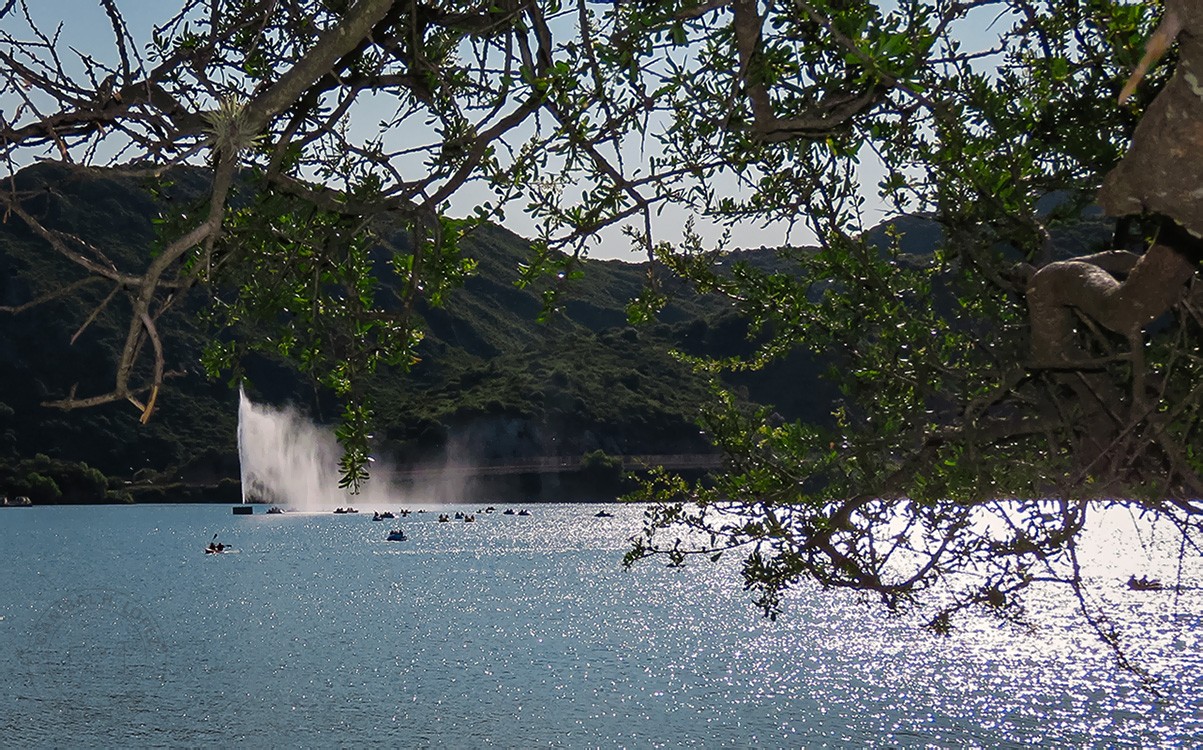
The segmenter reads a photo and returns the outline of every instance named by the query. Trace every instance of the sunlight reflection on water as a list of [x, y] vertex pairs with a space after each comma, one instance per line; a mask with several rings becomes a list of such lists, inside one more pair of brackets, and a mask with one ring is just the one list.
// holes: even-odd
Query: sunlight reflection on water
[[[1199, 592], [1130, 592], [1121, 585], [1130, 571], [1172, 578], [1174, 563], [1130, 540], [1096, 545], [1092, 589], [1129, 636], [1130, 652], [1162, 678], [1160, 699], [1120, 669], [1075, 612], [1066, 592], [1050, 587], [1032, 599], [1033, 633], [970, 617], [951, 638], [936, 637], [847, 597], [805, 588], [790, 595], [785, 615], [775, 623], [759, 618], [740, 589], [736, 559], [675, 570], [653, 562], [625, 572], [617, 565], [642, 509], [621, 506], [609, 520], [591, 517], [596, 507], [532, 506], [532, 517], [477, 514], [476, 524], [435, 522], [439, 509], [380, 524], [367, 515], [294, 514], [240, 517], [215, 507], [39, 508], [4, 511], [0, 544], [25, 551], [11, 562], [0, 598], [0, 673], [15, 676], [0, 687], [0, 738], [17, 746], [126, 744], [188, 746], [214, 741], [300, 746], [370, 744], [459, 747], [977, 745], [1184, 745], [1203, 734], [1202, 603]], [[214, 533], [237, 550], [228, 556], [200, 554]], [[405, 527], [410, 541], [390, 544], [382, 537], [391, 526]], [[1197, 559], [1186, 573], [1199, 581]]]

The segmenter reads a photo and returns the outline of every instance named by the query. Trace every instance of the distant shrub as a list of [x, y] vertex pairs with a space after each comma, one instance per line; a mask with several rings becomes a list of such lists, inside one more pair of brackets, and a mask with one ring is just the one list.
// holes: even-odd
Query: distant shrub
[[127, 504], [134, 504], [135, 500], [133, 496], [129, 491], [125, 490], [110, 489], [105, 491], [103, 499], [107, 502]]
[[24, 485], [26, 494], [38, 501], [55, 500], [61, 497], [62, 493], [57, 483], [50, 477], [34, 472], [26, 476]]

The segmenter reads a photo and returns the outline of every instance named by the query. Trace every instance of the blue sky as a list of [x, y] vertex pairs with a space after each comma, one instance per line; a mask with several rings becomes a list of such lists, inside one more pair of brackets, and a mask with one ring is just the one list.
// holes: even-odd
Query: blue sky
[[[30, 4], [35, 19], [47, 33], [60, 28], [60, 48], [70, 47], [102, 59], [116, 59], [113, 35], [109, 20], [96, 0], [33, 0]], [[137, 42], [142, 46], [150, 39], [153, 26], [162, 24], [178, 11], [181, 3], [176, 0], [115, 0]], [[795, 244], [806, 244], [814, 240], [799, 222], [791, 237], [784, 222], [767, 226], [750, 223], [735, 228], [732, 234], [734, 247], [775, 246], [789, 241]], [[865, 226], [873, 226], [891, 214], [876, 196], [876, 188], [883, 171], [874, 159], [862, 160], [861, 179], [866, 199]], [[641, 260], [642, 256], [631, 249], [629, 239], [612, 227], [588, 247], [590, 258]], [[653, 229], [655, 241], [678, 241], [690, 214], [682, 207], [668, 206], [653, 218]], [[998, 22], [993, 29], [994, 15], [980, 14], [973, 22], [965, 24], [965, 45], [977, 48], [983, 47], [1004, 22]], [[483, 188], [469, 186], [452, 201], [451, 214], [468, 214], [479, 203], [491, 197]], [[537, 229], [516, 204], [507, 209], [505, 226], [523, 236], [535, 236]], [[697, 230], [707, 240], [715, 240], [723, 232], [719, 226], [697, 219]], [[9, 15], [0, 24], [14, 32], [25, 24]], [[368, 111], [360, 122], [374, 122], [380, 119], [379, 113]], [[738, 197], [741, 188], [731, 179], [727, 190]], [[627, 151], [627, 157], [637, 160], [647, 155]]]

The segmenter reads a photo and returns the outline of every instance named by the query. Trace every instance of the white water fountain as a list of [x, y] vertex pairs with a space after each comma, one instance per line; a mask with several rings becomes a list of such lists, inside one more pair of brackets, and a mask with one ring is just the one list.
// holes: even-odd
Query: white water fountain
[[387, 503], [387, 481], [381, 466], [374, 466], [371, 482], [357, 496], [339, 488], [339, 461], [341, 449], [332, 433], [316, 425], [293, 407], [280, 408], [252, 403], [240, 387], [238, 442], [243, 503], [258, 501], [287, 506], [295, 510], [310, 511], [327, 510], [339, 506]]

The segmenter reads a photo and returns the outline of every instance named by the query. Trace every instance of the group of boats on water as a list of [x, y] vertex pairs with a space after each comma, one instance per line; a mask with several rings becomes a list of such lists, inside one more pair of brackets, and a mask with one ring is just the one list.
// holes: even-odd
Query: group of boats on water
[[5, 496], [0, 501], [0, 507], [32, 507], [32, 502], [30, 498], [25, 496], [20, 496], [12, 498]]
[[[408, 517], [412, 513], [425, 513], [424, 508], [414, 511], [404, 508], [395, 513], [388, 511], [373, 511], [372, 520], [376, 522]], [[476, 513], [466, 513], [458, 511], [453, 514], [440, 513], [437, 518], [438, 523], [448, 523], [454, 520], [470, 523], [476, 521]], [[407, 541], [408, 537], [402, 529], [394, 528], [386, 535], [386, 541]], [[526, 509], [515, 510], [511, 508], [501, 511], [500, 515], [530, 516], [531, 512]], [[358, 514], [359, 510], [353, 507], [338, 507], [332, 513], [337, 515]], [[268, 514], [281, 514], [286, 512], [284, 508], [277, 506], [270, 506], [266, 512]], [[211, 543], [206, 550], [206, 554], [222, 552], [221, 545], [215, 545]], [[492, 505], [477, 511], [482, 514], [493, 514], [498, 510]], [[602, 511], [594, 515], [601, 517], [610, 517], [610, 513]]]
[[[477, 514], [458, 511], [453, 514], [441, 513], [437, 516], [437, 523], [450, 523], [453, 519], [467, 523], [475, 523]], [[392, 529], [386, 537], [386, 541], [407, 541], [408, 538], [402, 529]], [[531, 512], [525, 509], [519, 510], [507, 509], [501, 515], [531, 516]], [[373, 520], [377, 521], [396, 518], [391, 512], [386, 511], [382, 513], [374, 513]], [[478, 513], [491, 514], [497, 510], [492, 506], [479, 510]], [[412, 512], [407, 509], [403, 509], [399, 512], [401, 517], [407, 517]], [[420, 509], [416, 513], [424, 513], [424, 510]]]

